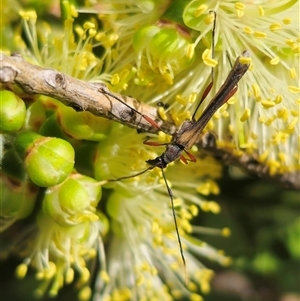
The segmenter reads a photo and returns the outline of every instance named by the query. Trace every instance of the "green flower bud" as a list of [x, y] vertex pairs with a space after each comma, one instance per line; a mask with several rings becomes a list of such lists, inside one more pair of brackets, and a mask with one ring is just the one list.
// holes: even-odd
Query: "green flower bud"
[[15, 141], [16, 148], [25, 162], [25, 168], [31, 180], [37, 185], [43, 187], [54, 186], [64, 181], [71, 172], [74, 166], [74, 150], [70, 144], [66, 141], [58, 138], [44, 137], [32, 132], [27, 132], [19, 135]]
[[61, 106], [59, 111], [57, 113], [57, 117], [59, 120], [63, 129], [67, 134], [76, 139], [80, 140], [82, 139], [94, 141], [99, 141], [103, 140], [107, 136], [103, 133], [107, 128], [108, 122], [102, 118], [97, 117], [89, 112], [77, 112], [73, 109], [65, 106]]
[[66, 140], [69, 138], [63, 130], [60, 125], [57, 118], [57, 114], [53, 114], [47, 119], [45, 121], [42, 125], [39, 130], [39, 134], [44, 135], [42, 136], [47, 136], [61, 138]]
[[4, 217], [3, 222], [1, 226], [2, 230], [10, 225], [12, 220], [25, 218], [32, 212], [39, 189], [30, 182], [26, 181], [22, 182], [14, 179], [4, 174], [0, 174], [0, 196], [1, 216]]
[[194, 57], [189, 58], [186, 54], [186, 48], [190, 45], [191, 41], [189, 37], [181, 35], [181, 32], [177, 31], [176, 24], [169, 24], [169, 26], [163, 27], [163, 25], [159, 26], [150, 26], [140, 29], [135, 35], [133, 39], [133, 46], [137, 52], [141, 51], [147, 47], [151, 54], [155, 59], [171, 62], [175, 61], [178, 65], [178, 69], [183, 69], [190, 65]]
[[[141, 85], [147, 85], [157, 79], [157, 73], [158, 71], [165, 80], [167, 84], [172, 85], [174, 76], [191, 65], [195, 58], [194, 49], [194, 45], [191, 39], [190, 33], [184, 28], [178, 24], [168, 20], [162, 19], [157, 22], [157, 25], [144, 27], [137, 31], [133, 38], [133, 46], [138, 55], [137, 68], [138, 77], [135, 81], [136, 84]], [[145, 58], [148, 64], [144, 62]]]
[[136, 52], [138, 52], [142, 51], [146, 48], [147, 44], [146, 42], [148, 41], [159, 32], [160, 28], [158, 26], [152, 25], [153, 26], [149, 26], [143, 27], [137, 31], [133, 38], [133, 46]]
[[43, 135], [48, 136], [52, 136], [64, 138], [71, 137], [78, 140], [83, 140], [99, 141], [103, 140], [107, 136], [102, 132], [105, 132], [108, 127], [108, 121], [102, 118], [95, 116], [89, 112], [77, 112], [72, 108], [62, 105], [61, 105], [52, 116], [47, 119], [43, 124], [39, 132]]
[[59, 185], [49, 188], [46, 192], [43, 202], [43, 212], [54, 219], [56, 223], [62, 226], [66, 226], [75, 225], [87, 221], [100, 219], [95, 213], [95, 209], [99, 200], [100, 200], [102, 193], [101, 187], [98, 182], [91, 178], [78, 174], [73, 174], [65, 181]]
[[177, 23], [178, 24], [184, 25], [182, 18], [182, 16], [185, 6], [191, 2], [191, 0], [174, 0], [170, 2], [170, 4], [167, 9], [161, 17], [161, 19], [163, 19], [172, 20], [172, 21]]
[[25, 104], [22, 99], [12, 92], [5, 90], [0, 90], [0, 99], [1, 103], [0, 108], [0, 131], [7, 131], [7, 132], [19, 130], [23, 125], [25, 120], [26, 114], [26, 108]]
[[193, 0], [195, 1], [190, 1], [190, 2], [185, 8], [183, 14], [183, 18], [184, 24], [190, 28], [191, 28], [198, 31], [203, 31], [207, 26], [205, 20], [208, 20], [209, 7], [208, 6], [207, 1], [203, 0]]
[[73, 211], [75, 210], [80, 212], [84, 210], [85, 208], [89, 206], [90, 201], [88, 192], [81, 183], [71, 178], [70, 178], [63, 183], [58, 191], [58, 196], [60, 204], [64, 211]]
[[40, 97], [38, 97], [36, 101], [29, 106], [27, 110], [28, 113], [27, 114], [28, 117], [26, 121], [26, 126], [32, 130], [38, 132], [42, 124], [46, 119], [46, 110], [44, 105], [41, 100], [42, 99], [41, 95]]
[[121, 194], [119, 192], [115, 191], [116, 192], [112, 193], [108, 200], [106, 209], [110, 217], [111, 217], [114, 219], [118, 219], [118, 218], [120, 214], [120, 208], [122, 208], [122, 204], [124, 204], [124, 200], [126, 198]]

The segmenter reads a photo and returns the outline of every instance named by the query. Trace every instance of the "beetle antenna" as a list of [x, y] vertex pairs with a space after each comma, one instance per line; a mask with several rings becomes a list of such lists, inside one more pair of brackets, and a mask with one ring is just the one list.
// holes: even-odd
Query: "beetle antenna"
[[98, 90], [102, 93], [111, 97], [115, 99], [134, 112], [139, 115], [143, 118], [154, 127], [158, 129], [159, 130], [161, 130], [158, 124], [151, 118], [144, 114], [143, 114], [137, 110], [126, 103], [121, 97], [116, 95], [108, 90], [107, 87], [102, 87]]
[[[198, 104], [192, 116], [192, 120], [195, 120], [195, 116], [200, 106], [210, 92], [214, 82], [214, 69], [212, 66], [211, 71], [211, 81], [204, 91]], [[212, 59], [214, 59], [215, 47], [214, 42], [215, 44], [215, 35], [216, 23], [217, 15], [215, 11], [211, 10], [208, 12], [214, 14], [214, 18], [212, 32], [212, 38], [211, 51], [211, 55]]]
[[175, 227], [177, 238], [180, 250], [181, 258], [183, 263], [185, 275], [185, 280], [186, 284], [188, 282], [188, 278], [186, 268], [186, 263], [183, 251], [183, 249], [178, 227], [176, 216], [174, 205], [174, 198], [173, 193], [169, 185], [168, 184], [163, 168], [161, 168], [163, 178], [171, 201], [171, 205], [172, 211]]
[[137, 176], [141, 175], [154, 168], [151, 166], [146, 169], [133, 175], [121, 177], [116, 179], [112, 179], [108, 180], [108, 182], [112, 182], [121, 181], [121, 180], [133, 178]]

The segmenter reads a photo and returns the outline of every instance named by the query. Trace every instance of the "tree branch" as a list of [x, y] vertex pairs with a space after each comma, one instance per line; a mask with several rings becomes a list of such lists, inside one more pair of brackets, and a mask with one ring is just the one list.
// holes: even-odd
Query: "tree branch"
[[[113, 120], [137, 129], [142, 132], [157, 133], [158, 129], [149, 124], [142, 116], [135, 112], [135, 110], [149, 117], [157, 123], [161, 130], [171, 135], [176, 132], [176, 126], [170, 121], [163, 121], [158, 114], [157, 109], [130, 97], [110, 92], [104, 84], [83, 81], [72, 77], [52, 69], [43, 68], [29, 63], [23, 59], [20, 55], [16, 54], [9, 56], [0, 53], [0, 82], [5, 84], [12, 83], [18, 84], [27, 94], [39, 94], [52, 97], [73, 108], [77, 111], [88, 111], [95, 115]], [[231, 150], [221, 149], [216, 146], [215, 139], [211, 133], [199, 136], [199, 147], [211, 155], [222, 159], [222, 161], [240, 167], [250, 173], [269, 178], [278, 182], [282, 185], [290, 189], [300, 189], [300, 176], [299, 172], [270, 176], [269, 168], [265, 165], [259, 162], [253, 157], [247, 154], [238, 157], [233, 155]], [[128, 105], [121, 104], [120, 99]]]
[[[0, 82], [5, 83], [17, 83], [27, 94], [40, 94], [52, 97], [60, 101], [67, 106], [73, 107], [77, 111], [88, 111], [95, 115], [113, 120], [137, 129], [143, 132], [150, 132], [155, 133], [159, 131], [151, 125], [140, 115], [135, 112], [132, 108], [153, 119], [166, 133], [173, 134], [176, 130], [175, 125], [170, 122], [164, 122], [160, 119], [156, 109], [133, 98], [115, 93], [102, 93], [105, 91], [109, 92], [104, 84], [89, 82], [77, 79], [53, 69], [47, 69], [29, 63], [22, 58], [19, 54], [15, 54], [8, 56], [0, 53]], [[117, 100], [120, 99], [128, 105], [127, 107]]]
[[300, 190], [300, 172], [296, 171], [296, 172], [287, 173], [271, 175], [270, 171], [268, 166], [258, 161], [255, 157], [245, 153], [241, 156], [237, 156], [232, 153], [232, 149], [221, 148], [217, 148], [215, 136], [211, 133], [207, 133], [202, 135], [201, 139], [198, 144], [199, 148], [203, 150], [206, 153], [216, 158], [221, 160], [224, 164], [236, 166], [243, 170], [249, 174], [271, 180], [278, 183], [284, 187], [288, 189], [296, 190]]

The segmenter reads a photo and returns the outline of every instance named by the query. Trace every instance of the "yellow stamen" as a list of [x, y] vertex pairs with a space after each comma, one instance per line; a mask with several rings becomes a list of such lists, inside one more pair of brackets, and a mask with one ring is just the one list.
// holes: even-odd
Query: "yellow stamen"
[[286, 44], [291, 47], [294, 45], [294, 41], [290, 39], [286, 39], [285, 41], [285, 45]]
[[284, 153], [280, 152], [279, 151], [278, 156], [279, 160], [283, 163], [286, 162], [286, 155]]
[[262, 154], [259, 155], [258, 159], [260, 162], [264, 162], [267, 158], [269, 154], [269, 150], [264, 151]]
[[190, 223], [189, 224], [188, 220], [182, 220], [180, 224], [181, 229], [183, 230], [187, 233], [192, 233], [192, 227]]
[[29, 21], [30, 19], [35, 22], [37, 18], [37, 15], [35, 11], [30, 11], [24, 12], [26, 11], [20, 11], [19, 14], [25, 21]]
[[221, 264], [224, 266], [228, 266], [232, 264], [232, 259], [230, 257], [226, 257], [225, 259], [224, 257], [224, 261], [223, 259]]
[[202, 59], [205, 64], [210, 67], [215, 67], [218, 63], [219, 62], [211, 58], [211, 51], [210, 49], [206, 49], [202, 54]]
[[245, 5], [243, 3], [239, 2], [237, 2], [236, 4], [235, 2], [235, 7], [238, 19], [239, 18], [241, 18], [244, 14]]
[[176, 208], [182, 206], [183, 203], [182, 199], [178, 198], [174, 199], [174, 207]]
[[105, 33], [103, 32], [98, 32], [96, 36], [95, 35], [95, 39], [98, 41], [100, 41], [105, 37]]
[[15, 273], [17, 278], [22, 279], [26, 276], [28, 270], [28, 266], [25, 264], [23, 263], [17, 266], [19, 267], [16, 268], [16, 272]]
[[263, 39], [267, 37], [267, 34], [263, 32], [257, 31], [254, 32], [254, 37], [259, 39]]
[[193, 58], [193, 57], [195, 53], [195, 44], [190, 44], [186, 47], [185, 52], [185, 56], [189, 59]]
[[300, 48], [299, 44], [295, 43], [294, 44], [292, 48], [292, 51], [295, 53], [299, 53], [300, 52]]
[[281, 29], [282, 27], [283, 26], [279, 23], [274, 23], [270, 25], [269, 28], [271, 31], [276, 31]]
[[276, 96], [274, 100], [275, 103], [278, 104], [282, 102], [283, 98], [283, 96], [279, 94], [279, 95]]
[[297, 73], [295, 68], [293, 67], [289, 70], [290, 76], [293, 80], [294, 79], [297, 77]]
[[93, 29], [89, 29], [89, 33], [90, 37], [92, 37], [96, 36], [97, 32], [97, 31]]
[[291, 24], [291, 18], [285, 18], [282, 20], [283, 24], [287, 25]]
[[170, 73], [165, 73], [164, 72], [163, 77], [169, 85], [172, 85], [173, 83], [173, 78]]
[[91, 22], [85, 22], [83, 26], [83, 28], [87, 30], [88, 29], [94, 29], [95, 27], [95, 25]]
[[298, 122], [298, 118], [296, 117], [291, 121], [293, 122], [291, 122], [287, 125], [287, 129], [289, 130], [293, 130], [295, 126]]
[[55, 263], [50, 261], [49, 263], [49, 267], [46, 271], [45, 269], [45, 273], [44, 275], [46, 279], [51, 279], [55, 274], [57, 270]]
[[183, 208], [181, 208], [180, 213], [180, 215], [181, 219], [185, 219], [188, 220], [192, 219], [192, 215], [187, 209]]
[[167, 143], [171, 141], [172, 138], [173, 137], [161, 131], [159, 131], [158, 136], [158, 141], [165, 143]]
[[244, 4], [240, 2], [236, 2], [235, 4], [235, 8], [238, 10], [244, 10], [245, 9], [245, 5]]
[[196, 92], [192, 92], [189, 96], [188, 98], [188, 102], [192, 104], [193, 103], [195, 102], [197, 97], [197, 93]]
[[236, 98], [234, 96], [230, 98], [227, 102], [227, 104], [230, 104], [231, 105], [235, 103], [236, 102]]
[[201, 290], [204, 294], [208, 294], [210, 291], [210, 287], [209, 282], [205, 279], [204, 279], [199, 283], [201, 283], [200, 286], [201, 286]]
[[42, 270], [41, 272], [37, 272], [35, 275], [35, 276], [37, 280], [41, 280], [44, 279], [44, 273]]
[[265, 124], [268, 126], [276, 119], [276, 116], [274, 115], [268, 119]]
[[246, 26], [245, 28], [244, 26], [244, 31], [245, 33], [250, 35], [253, 34], [254, 30], [253, 32], [253, 29], [248, 26]]
[[184, 106], [186, 106], [188, 101], [187, 99], [178, 94], [177, 94], [175, 98], [178, 103]]
[[69, 284], [74, 280], [74, 270], [72, 268], [68, 268], [66, 274], [65, 278], [65, 282]]
[[87, 269], [89, 268], [83, 267], [81, 271], [80, 280], [83, 283], [87, 282], [90, 278], [90, 271]]
[[150, 273], [153, 275], [157, 275], [158, 273], [157, 269], [155, 267], [151, 266], [150, 269]]
[[231, 232], [229, 228], [226, 227], [222, 229], [222, 236], [227, 237], [229, 237], [231, 234]]
[[269, 171], [270, 175], [274, 175], [276, 174], [278, 169], [280, 166], [280, 162], [274, 160], [270, 160], [269, 163]]
[[259, 11], [259, 15], [262, 17], [263, 17], [265, 13], [264, 14], [264, 10], [262, 6], [260, 6], [258, 7]]
[[207, 11], [208, 7], [207, 5], [203, 4], [201, 5], [195, 10], [194, 15], [196, 18], [200, 17], [201, 15]]
[[255, 101], [258, 102], [261, 100], [260, 89], [258, 85], [257, 84], [253, 84], [252, 86], [252, 90], [254, 95]]
[[254, 133], [252, 132], [251, 131], [250, 137], [255, 140], [256, 140], [258, 136]]
[[135, 283], [136, 283], [137, 286], [140, 286], [144, 284], [145, 282], [145, 277], [143, 275], [139, 275], [136, 279]]
[[78, 13], [75, 6], [73, 5], [70, 6], [71, 15], [73, 18], [77, 18], [78, 17]]
[[271, 65], [277, 65], [280, 61], [279, 57], [275, 57], [271, 59], [270, 62]]
[[288, 89], [291, 93], [296, 94], [300, 93], [300, 88], [295, 86], [288, 86]]
[[252, 111], [248, 108], [247, 107], [240, 118], [240, 121], [243, 122], [244, 122], [249, 119], [251, 112]]
[[205, 49], [203, 53], [202, 54], [202, 60], [203, 60], [208, 57], [211, 57], [211, 50], [209, 49]]
[[190, 300], [193, 301], [203, 301], [202, 295], [201, 297], [199, 294], [192, 293], [190, 296]]
[[189, 208], [191, 213], [193, 216], [197, 216], [199, 211], [198, 207], [195, 205], [191, 205]]
[[114, 74], [112, 77], [110, 82], [113, 86], [118, 84], [120, 82], [120, 78], [119, 74]]
[[209, 14], [205, 17], [204, 22], [207, 26], [208, 25], [213, 23], [214, 21], [214, 15], [213, 14]]
[[109, 283], [111, 280], [107, 272], [103, 270], [100, 272], [100, 276], [102, 280], [106, 283]]
[[[205, 212], [208, 212], [210, 208], [209, 209], [209, 205], [208, 202], [202, 202], [200, 206], [201, 210]], [[202, 192], [200, 192], [197, 188], [197, 191], [201, 193], [204, 194], [206, 193], [203, 193], [203, 189]], [[206, 194], [207, 195], [210, 193], [208, 192]]]
[[121, 79], [125, 79], [130, 75], [130, 71], [127, 69], [123, 69], [120, 73], [120, 77]]
[[190, 291], [194, 291], [194, 292], [198, 290], [198, 288], [196, 284], [192, 281], [189, 281], [189, 284], [188, 282], [187, 286]]
[[294, 117], [298, 117], [299, 115], [299, 111], [291, 110], [291, 115]]
[[75, 26], [75, 31], [78, 35], [80, 38], [84, 39], [85, 37], [85, 33], [84, 29], [80, 26]]
[[205, 64], [210, 67], [216, 67], [218, 63], [218, 61], [214, 59], [210, 58], [206, 58], [204, 61]]
[[163, 107], [159, 107], [158, 109], [158, 113], [161, 119], [165, 121], [167, 120], [167, 116], [165, 111]]
[[261, 103], [265, 109], [266, 107], [267, 109], [275, 106], [276, 105], [273, 101], [267, 100], [262, 100]]
[[251, 57], [245, 57], [241, 56], [240, 58], [239, 56], [239, 62], [242, 64], [250, 64], [252, 61]]
[[238, 18], [242, 18], [244, 14], [244, 10], [236, 10], [237, 16]]
[[209, 203], [209, 208], [212, 213], [217, 214], [221, 211], [221, 209], [218, 203], [212, 201], [210, 202]]

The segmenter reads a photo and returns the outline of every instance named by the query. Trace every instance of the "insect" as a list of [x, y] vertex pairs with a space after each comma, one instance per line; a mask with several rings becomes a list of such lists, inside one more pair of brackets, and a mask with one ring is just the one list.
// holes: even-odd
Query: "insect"
[[[174, 135], [170, 143], [163, 144], [155, 142], [149, 142], [147, 138], [144, 144], [155, 146], [165, 145], [166, 149], [161, 155], [154, 159], [146, 161], [149, 166], [148, 168], [134, 175], [122, 177], [112, 181], [118, 181], [134, 177], [142, 174], [157, 167], [161, 169], [162, 174], [168, 193], [170, 197], [173, 217], [182, 260], [185, 268], [186, 264], [178, 228], [174, 206], [174, 197], [171, 189], [168, 184], [164, 171], [168, 164], [180, 158], [186, 165], [190, 161], [195, 162], [196, 158], [191, 154], [187, 150], [193, 146], [197, 141], [201, 133], [216, 111], [232, 97], [236, 92], [238, 88], [238, 83], [247, 71], [250, 64], [241, 62], [242, 58], [250, 58], [250, 52], [246, 50], [238, 57], [223, 84], [207, 106], [200, 117], [201, 118], [196, 119], [196, 114], [200, 106], [212, 88], [214, 78], [213, 67], [211, 73], [211, 82], [205, 90], [193, 115], [191, 120], [185, 121]], [[131, 107], [118, 97], [107, 90], [102, 89], [101, 92], [110, 96], [118, 100], [126, 106], [130, 108], [136, 113], [140, 115], [152, 125], [158, 129], [160, 128], [155, 121]], [[215, 16], [212, 34], [212, 41], [214, 41], [214, 35], [216, 20], [216, 14], [214, 11]], [[212, 57], [214, 53], [214, 46], [212, 43]], [[188, 156], [188, 158], [184, 157], [183, 152]]]
[[169, 108], [169, 104], [166, 104], [160, 101], [160, 102], [157, 103], [157, 106], [160, 107], [165, 108], [163, 109], [168, 109]]

